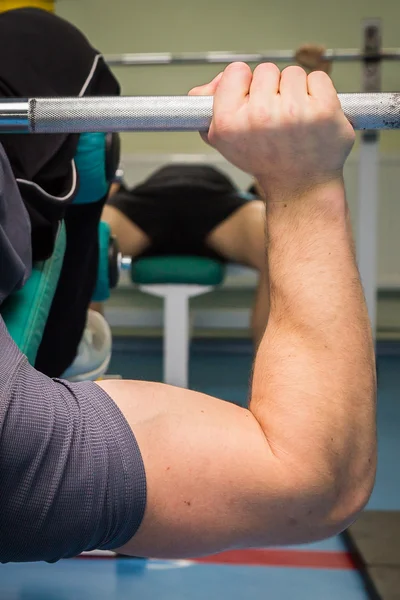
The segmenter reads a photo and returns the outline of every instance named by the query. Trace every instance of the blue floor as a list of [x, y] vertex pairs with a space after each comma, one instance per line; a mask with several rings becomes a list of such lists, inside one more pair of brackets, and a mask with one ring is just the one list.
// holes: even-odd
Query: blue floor
[[[165, 600], [207, 600], [276, 598], [280, 600], [363, 600], [367, 597], [360, 575], [354, 570], [275, 567], [235, 566], [212, 564], [196, 564], [186, 561], [147, 561], [123, 559], [76, 559], [52, 565], [38, 564], [0, 566], [0, 600], [121, 600], [136, 598], [142, 600], [161, 598]], [[379, 455], [377, 483], [368, 508], [382, 510], [400, 509], [400, 477], [397, 466], [400, 455], [400, 357], [387, 355], [379, 357], [379, 389], [378, 412]], [[231, 344], [227, 347], [217, 342], [195, 343], [192, 349], [190, 383], [192, 388], [242, 405], [246, 403], [251, 362], [251, 348], [245, 344]], [[121, 374], [124, 378], [161, 380], [161, 346], [155, 342], [116, 342], [110, 372]], [[342, 538], [334, 538], [324, 542], [292, 548], [300, 552], [325, 552], [342, 553], [345, 549]]]
[[163, 600], [255, 600], [266, 598], [286, 600], [364, 600], [366, 596], [360, 578], [351, 571], [345, 571], [231, 566], [187, 565], [155, 561], [115, 560], [89, 560], [63, 561], [55, 565], [25, 565], [21, 567], [11, 565], [0, 568], [0, 596], [3, 600], [155, 600], [159, 598]]

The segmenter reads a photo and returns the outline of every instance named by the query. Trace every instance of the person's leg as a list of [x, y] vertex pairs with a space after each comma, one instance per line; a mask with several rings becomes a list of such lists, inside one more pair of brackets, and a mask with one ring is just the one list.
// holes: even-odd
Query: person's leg
[[[149, 247], [151, 241], [148, 235], [133, 222], [132, 219], [128, 218], [121, 209], [110, 204], [106, 204], [102, 210], [101, 220], [110, 225], [112, 235], [117, 238], [119, 248], [122, 255], [134, 258]], [[120, 182], [114, 182], [111, 186], [109, 194], [109, 201], [119, 193], [123, 187]], [[90, 309], [104, 316], [104, 305], [100, 302], [91, 302]]]
[[[113, 236], [117, 238], [118, 244], [120, 251], [123, 256], [129, 256], [133, 259], [142, 253], [152, 244], [149, 236], [120, 210], [114, 206], [109, 205], [105, 205], [102, 214], [101, 220], [109, 224]], [[93, 302], [90, 306], [91, 310], [104, 315], [104, 304], [99, 302]]]
[[108, 204], [103, 208], [102, 219], [110, 225], [112, 233], [117, 239], [120, 250], [123, 255], [134, 258], [146, 250], [150, 246], [151, 242], [150, 237], [137, 225], [120, 210], [114, 206]]
[[[251, 321], [254, 343], [257, 348], [266, 326], [269, 310], [269, 303], [267, 262], [265, 258], [265, 206], [261, 200], [246, 201], [225, 219], [212, 229], [206, 238], [206, 245], [212, 250], [230, 261], [243, 264], [256, 269], [260, 275]], [[109, 200], [103, 211], [102, 219], [110, 225], [113, 234], [117, 237], [119, 246], [122, 254], [135, 257], [148, 249], [151, 243], [151, 238], [137, 225], [135, 221], [142, 219], [146, 211], [138, 199], [131, 196], [117, 194]], [[101, 306], [91, 307], [101, 311]], [[144, 223], [148, 225], [146, 219]]]
[[265, 206], [261, 200], [255, 200], [245, 204], [214, 229], [210, 233], [206, 239], [206, 243], [210, 248], [230, 261], [246, 265], [259, 270], [259, 279], [251, 322], [254, 344], [258, 348], [267, 323], [269, 311], [269, 296], [267, 262], [265, 254]]
[[[150, 237], [125, 214], [118, 205], [114, 206], [109, 203], [104, 206], [100, 220], [105, 222], [110, 226], [112, 235], [117, 238], [119, 249], [122, 255], [134, 258], [149, 247], [151, 243]], [[111, 202], [121, 191], [121, 182], [116, 182], [111, 185], [108, 201]], [[91, 310], [104, 315], [104, 307], [103, 303], [97, 302], [92, 302], [90, 306]]]

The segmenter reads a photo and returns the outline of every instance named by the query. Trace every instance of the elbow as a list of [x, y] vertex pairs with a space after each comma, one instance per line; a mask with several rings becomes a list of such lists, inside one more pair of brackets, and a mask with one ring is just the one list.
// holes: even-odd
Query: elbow
[[[356, 521], [368, 503], [374, 487], [376, 468], [376, 460], [366, 458], [362, 465], [352, 463], [351, 468], [343, 468], [343, 464], [338, 468], [332, 468], [332, 463], [320, 462], [290, 461], [290, 466], [286, 460], [280, 460], [282, 489], [279, 516], [275, 523], [277, 537], [272, 539], [273, 544], [286, 545], [311, 543], [332, 537], [341, 533]], [[263, 542], [271, 543], [269, 538]]]
[[374, 487], [376, 470], [374, 466], [364, 477], [360, 478], [356, 481], [343, 484], [342, 489], [338, 497], [331, 501], [330, 509], [327, 515], [327, 526], [335, 529], [334, 534], [339, 534], [357, 520], [367, 505], [371, 496]]
[[[330, 481], [319, 482], [308, 487], [307, 493], [310, 501], [307, 504], [309, 520], [309, 525], [313, 531], [310, 541], [316, 541], [320, 539], [325, 539], [340, 534], [356, 521], [363, 511], [368, 503], [372, 493], [375, 481], [376, 468], [374, 463], [362, 476], [341, 480], [337, 477], [329, 477]], [[319, 491], [310, 499], [310, 488], [315, 489], [318, 485]]]

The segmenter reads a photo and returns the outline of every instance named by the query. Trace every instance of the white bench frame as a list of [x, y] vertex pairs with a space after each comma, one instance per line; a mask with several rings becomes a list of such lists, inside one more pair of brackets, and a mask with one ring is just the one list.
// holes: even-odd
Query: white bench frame
[[205, 294], [213, 290], [216, 286], [208, 286], [184, 284], [160, 284], [142, 285], [138, 284], [138, 288], [144, 293], [163, 298], [163, 381], [168, 384], [188, 389], [189, 381], [189, 356], [191, 335], [189, 314], [190, 304], [190, 298]]

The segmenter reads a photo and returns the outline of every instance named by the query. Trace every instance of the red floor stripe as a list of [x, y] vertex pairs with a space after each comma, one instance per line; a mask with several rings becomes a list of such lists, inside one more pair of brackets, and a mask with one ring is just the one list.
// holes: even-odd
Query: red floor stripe
[[263, 550], [253, 549], [255, 550], [232, 551], [208, 557], [196, 559], [195, 562], [205, 563], [239, 565], [268, 566], [303, 568], [330, 569], [355, 570], [358, 569], [354, 558], [350, 553], [344, 552], [327, 552], [313, 551], [291, 550]]

